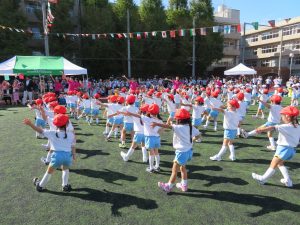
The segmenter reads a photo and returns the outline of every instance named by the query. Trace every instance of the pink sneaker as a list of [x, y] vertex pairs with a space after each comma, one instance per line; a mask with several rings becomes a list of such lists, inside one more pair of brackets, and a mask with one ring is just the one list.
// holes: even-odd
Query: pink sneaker
[[176, 186], [179, 190], [180, 188], [182, 192], [187, 192], [188, 188], [188, 186], [181, 183], [176, 183]]
[[172, 190], [169, 186], [168, 183], [158, 182], [158, 187], [167, 193], [168, 193]]

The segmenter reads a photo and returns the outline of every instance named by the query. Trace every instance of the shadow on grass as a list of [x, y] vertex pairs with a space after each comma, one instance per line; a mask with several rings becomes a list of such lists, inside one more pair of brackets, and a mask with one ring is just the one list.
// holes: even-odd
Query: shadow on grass
[[[76, 135], [81, 136], [92, 136], [95, 134], [89, 133], [75, 133]], [[78, 130], [77, 127], [76, 130]]]
[[234, 178], [219, 176], [212, 176], [204, 174], [196, 173], [192, 173], [188, 175], [188, 177], [189, 179], [202, 180], [208, 181], [208, 183], [203, 186], [209, 187], [216, 184], [230, 183], [236, 185], [245, 185], [249, 184], [248, 182], [240, 178]]
[[136, 181], [137, 179], [137, 177], [128, 175], [121, 173], [113, 171], [106, 169], [103, 171], [99, 171], [88, 169], [72, 169], [69, 171], [80, 175], [81, 175], [94, 178], [100, 178], [104, 180], [105, 182], [121, 186], [122, 184], [115, 183], [115, 181], [121, 180], [130, 181]]
[[101, 190], [97, 190], [89, 188], [79, 188], [77, 189], [73, 189], [72, 192], [68, 193], [58, 192], [47, 190], [45, 190], [45, 193], [53, 194], [55, 195], [62, 196], [66, 196], [78, 198], [86, 201], [90, 201], [102, 203], [107, 203], [112, 204], [111, 208], [111, 212], [113, 216], [121, 216], [121, 213], [118, 211], [122, 208], [127, 207], [134, 205], [138, 208], [141, 209], [145, 210], [149, 210], [158, 208], [156, 201], [149, 199], [140, 198], [135, 196], [126, 194], [111, 192], [104, 189], [103, 191]]
[[294, 212], [300, 212], [300, 206], [283, 200], [275, 197], [259, 195], [243, 194], [236, 193], [225, 191], [204, 191], [199, 190], [189, 189], [188, 193], [181, 193], [175, 192], [171, 195], [179, 195], [189, 197], [200, 198], [206, 198], [215, 200], [223, 202], [228, 202], [241, 204], [246, 205], [251, 205], [256, 206], [261, 208], [259, 211], [249, 214], [250, 217], [255, 217], [262, 216], [266, 214], [274, 212], [275, 213], [284, 210], [288, 210]]
[[98, 155], [110, 155], [110, 153], [103, 152], [102, 150], [90, 150], [80, 149], [76, 149], [76, 153], [83, 154], [84, 154], [86, 155], [82, 158], [80, 159], [86, 159], [90, 157], [92, 157]]
[[[198, 171], [222, 171], [223, 169], [219, 166], [203, 166], [191, 165], [187, 164], [186, 168], [190, 171], [188, 172], [190, 173]], [[163, 167], [164, 167], [172, 169], [173, 163], [174, 162], [160, 161], [160, 166]]]
[[84, 141], [80, 139], [76, 139], [76, 143], [84, 143]]

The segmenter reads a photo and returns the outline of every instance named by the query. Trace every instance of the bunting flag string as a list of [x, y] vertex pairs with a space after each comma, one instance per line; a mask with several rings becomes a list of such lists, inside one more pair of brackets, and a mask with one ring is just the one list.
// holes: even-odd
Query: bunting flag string
[[[138, 32], [122, 33], [123, 32], [117, 33], [87, 33], [83, 34], [75, 33], [44, 33], [47, 35], [51, 35], [53, 36], [66, 38], [69, 37], [74, 39], [75, 37], [90, 38], [93, 40], [110, 38], [111, 39], [127, 39], [127, 38], [140, 40], [141, 39], [147, 39], [151, 37], [160, 37], [164, 39], [167, 38], [176, 38], [199, 36], [205, 36], [209, 33], [213, 32], [214, 33], [221, 33], [228, 34], [233, 33], [241, 33], [241, 24], [236, 25], [218, 25], [210, 27], [192, 28], [184, 29], [186, 28], [181, 28], [177, 30], [153, 31]], [[24, 33], [28, 33], [33, 34], [30, 28], [26, 30], [24, 29], [17, 28], [0, 25], [0, 32], [1, 28], [5, 30], [9, 30], [13, 32]], [[51, 13], [51, 10], [49, 7], [50, 11], [48, 10], [47, 22], [49, 23], [54, 21], [54, 17]], [[255, 27], [259, 25], [255, 22], [251, 24]]]

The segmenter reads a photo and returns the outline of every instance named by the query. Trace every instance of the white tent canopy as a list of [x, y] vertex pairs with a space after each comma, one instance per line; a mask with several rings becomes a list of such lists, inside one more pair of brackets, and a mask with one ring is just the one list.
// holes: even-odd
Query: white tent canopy
[[254, 75], [258, 73], [255, 70], [248, 67], [241, 63], [239, 65], [235, 66], [235, 67], [228, 70], [224, 71], [224, 75]]
[[0, 76], [3, 75], [12, 75], [14, 74], [13, 69], [15, 65], [16, 57], [15, 55], [13, 58], [7, 60], [2, 63], [0, 63], [0, 74], [1, 72]]

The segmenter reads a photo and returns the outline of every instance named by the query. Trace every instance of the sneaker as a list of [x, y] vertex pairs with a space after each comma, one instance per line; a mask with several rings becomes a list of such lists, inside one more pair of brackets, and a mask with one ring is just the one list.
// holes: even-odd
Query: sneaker
[[119, 146], [121, 148], [126, 148], [126, 144], [124, 143], [125, 144], [120, 143]]
[[154, 168], [155, 172], [160, 172], [161, 168], [160, 170], [160, 167], [157, 167], [155, 166]]
[[120, 154], [122, 158], [125, 162], [129, 160], [128, 159], [126, 156], [126, 153], [122, 151], [121, 150]]
[[150, 167], [147, 167], [146, 170], [146, 172], [153, 173], [156, 171], [154, 169], [150, 169]]
[[63, 185], [62, 190], [64, 192], [70, 192], [72, 189], [70, 184], [68, 184], [64, 186]]
[[39, 182], [40, 182], [38, 178], [36, 176], [33, 180], [33, 183], [36, 188], [36, 189], [38, 192], [42, 192], [44, 190], [40, 185], [39, 187]]
[[267, 145], [267, 149], [271, 151], [276, 151], [276, 147], [274, 146], [269, 145], [268, 147]]
[[252, 115], [252, 118], [257, 118], [259, 116], [255, 115]]
[[221, 161], [222, 160], [220, 156], [219, 158], [216, 154], [215, 156], [210, 157], [210, 160], [215, 161]]
[[187, 192], [188, 188], [188, 186], [181, 183], [176, 183], [176, 188], [181, 189], [182, 192]]
[[49, 165], [49, 163], [50, 162], [46, 161], [46, 157], [41, 157], [41, 162], [46, 165]]
[[285, 185], [285, 186], [290, 188], [293, 187], [293, 184], [291, 180], [289, 178], [288, 182], [286, 179], [282, 178], [280, 181], [281, 183]]
[[236, 157], [234, 156], [229, 156], [229, 158], [231, 161], [235, 161], [236, 159]]
[[106, 142], [111, 142], [111, 138], [106, 137], [106, 139], [105, 137]]
[[159, 182], [158, 183], [158, 187], [165, 192], [168, 193], [172, 190], [167, 183]]
[[50, 147], [49, 148], [48, 144], [41, 144], [42, 148], [47, 151], [48, 151]]
[[194, 141], [197, 143], [201, 143], [202, 141], [200, 138]]
[[241, 129], [241, 136], [244, 138], [248, 138], [249, 134], [248, 136], [248, 132], [247, 132], [243, 129]]
[[265, 183], [261, 178], [261, 176], [255, 173], [252, 173], [252, 178], [258, 182], [259, 184], [263, 185]]

